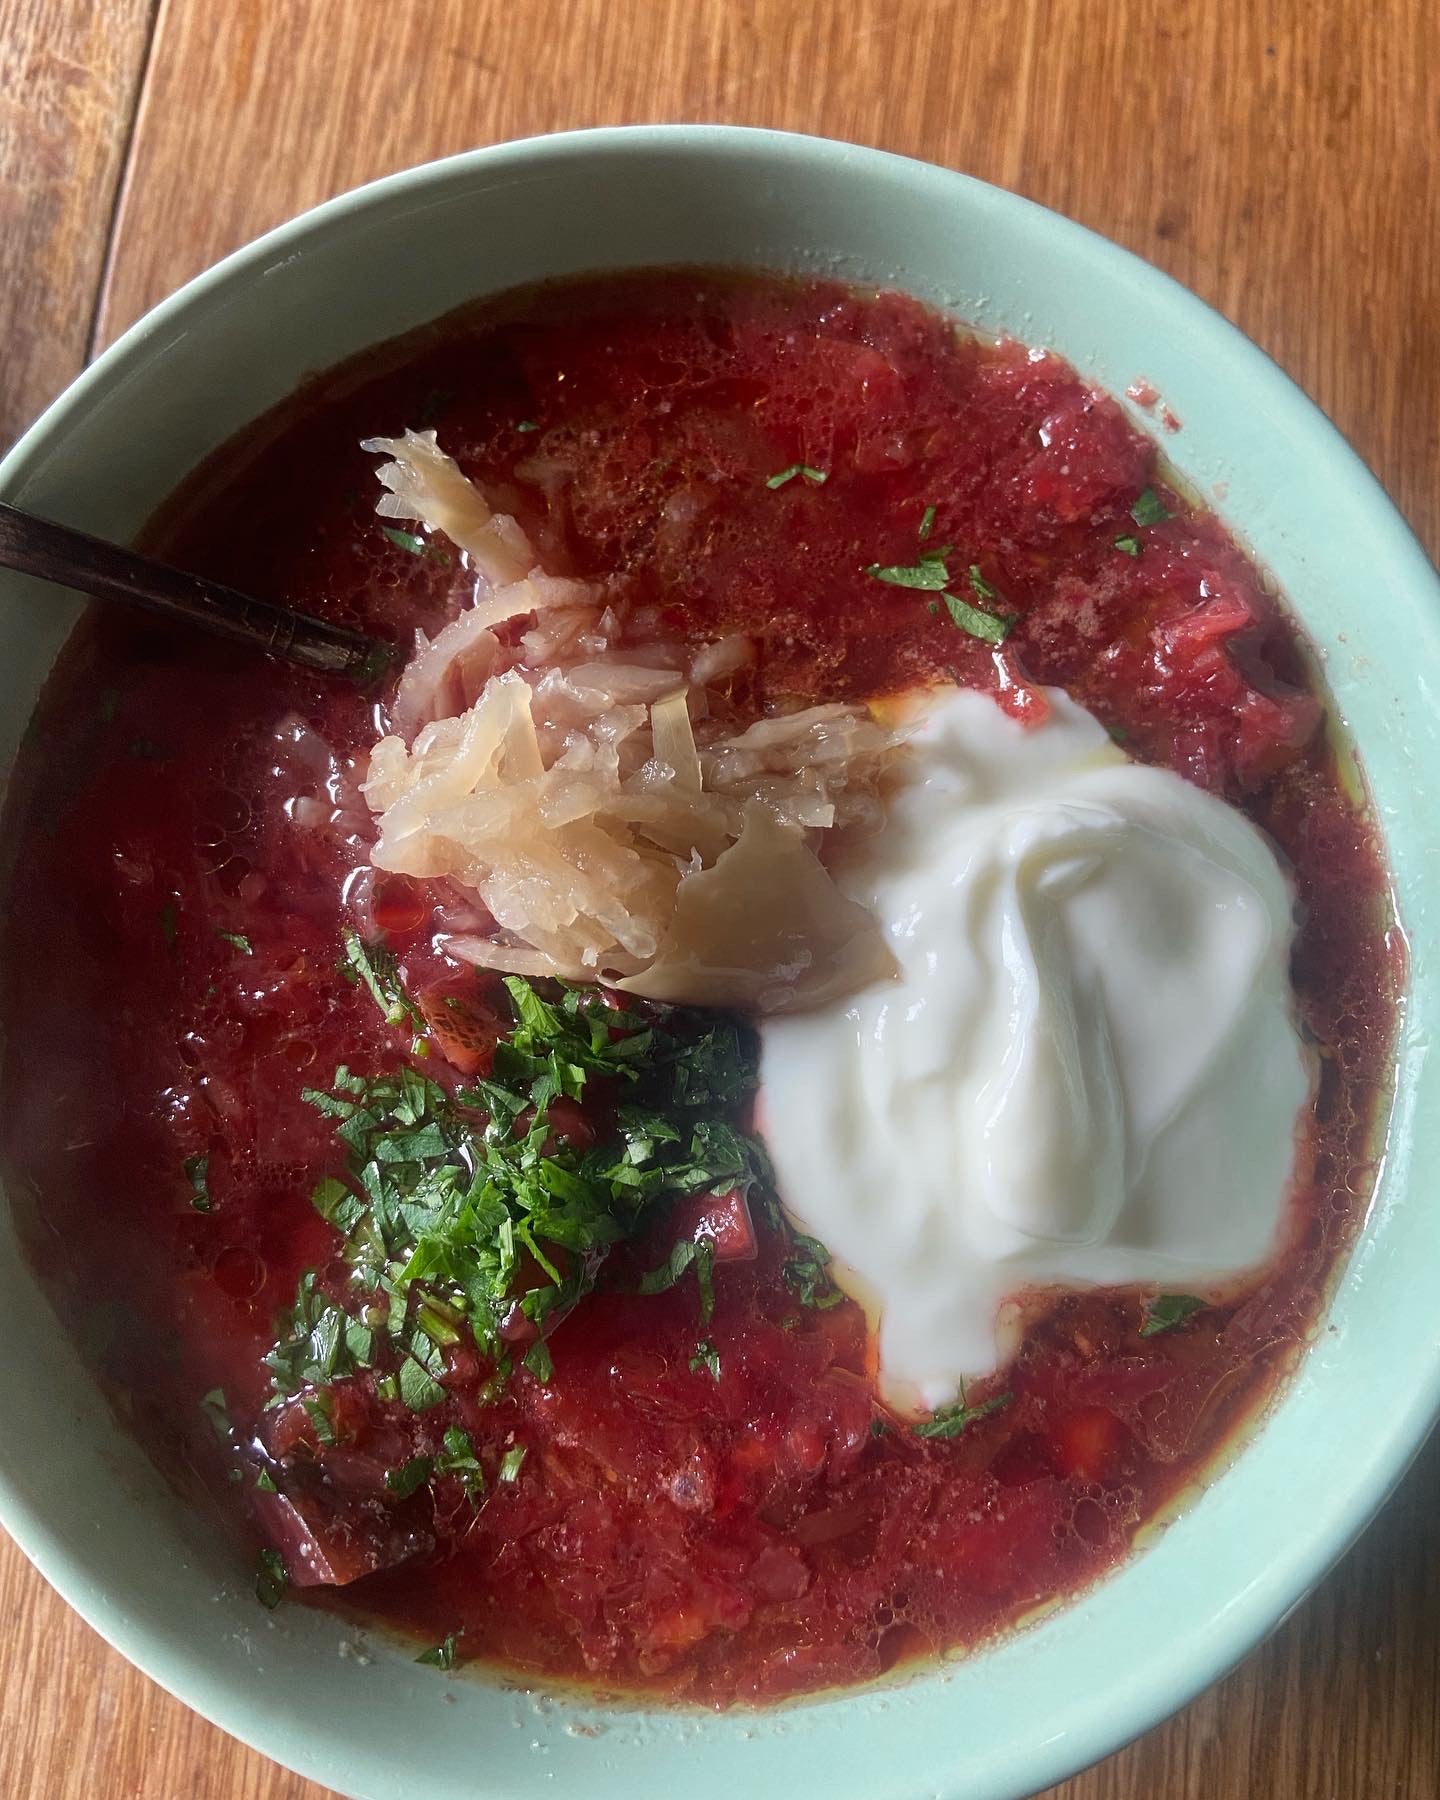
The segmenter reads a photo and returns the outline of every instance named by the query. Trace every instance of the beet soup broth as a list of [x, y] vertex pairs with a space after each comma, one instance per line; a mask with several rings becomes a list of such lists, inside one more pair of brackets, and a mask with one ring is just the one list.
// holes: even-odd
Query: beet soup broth
[[[1298, 896], [1293, 1002], [1317, 1066], [1277, 1256], [1229, 1298], [1204, 1305], [1128, 1286], [1027, 1295], [1018, 1352], [926, 1428], [878, 1395], [873, 1324], [775, 1205], [754, 1139], [754, 1041], [743, 1019], [500, 976], [453, 959], [443, 942], [493, 925], [442, 881], [372, 870], [375, 823], [359, 785], [391, 699], [103, 612], [80, 627], [48, 684], [10, 789], [3, 956], [3, 1156], [29, 1256], [115, 1405], [169, 1477], [212, 1498], [262, 1558], [262, 1599], [307, 1591], [411, 1631], [441, 1666], [472, 1659], [723, 1705], [864, 1680], [907, 1660], [970, 1644], [1116, 1566], [1141, 1526], [1199, 1477], [1295, 1361], [1370, 1195], [1401, 966], [1374, 829], [1343, 781], [1294, 629], [1221, 525], [1165, 482], [1152, 444], [1062, 361], [1011, 343], [981, 345], [911, 299], [817, 284], [679, 272], [586, 281], [506, 298], [327, 375], [214, 458], [153, 528], [148, 547], [180, 565], [404, 645], [456, 618], [473, 598], [469, 563], [442, 537], [378, 518], [373, 434], [429, 429], [496, 509], [514, 518], [551, 577], [600, 584], [630, 644], [748, 642], [746, 658], [710, 677], [710, 707], [736, 728], [801, 705], [866, 702], [938, 682], [979, 689], [1036, 727], [1062, 687], [1140, 761], [1166, 767], [1238, 806], [1277, 844]], [[413, 1224], [417, 1200], [459, 1208], [478, 1154], [521, 1209], [501, 1225], [509, 1274]], [[524, 1184], [543, 1165], [558, 1218], [527, 1239]], [[635, 1185], [613, 1218], [586, 1210], [601, 1165]]]

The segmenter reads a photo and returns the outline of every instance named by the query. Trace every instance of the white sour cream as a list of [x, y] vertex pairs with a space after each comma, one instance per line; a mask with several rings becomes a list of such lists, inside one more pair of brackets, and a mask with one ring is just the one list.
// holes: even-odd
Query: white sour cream
[[996, 1318], [1004, 1300], [1027, 1288], [1141, 1282], [1203, 1292], [1257, 1267], [1275, 1250], [1310, 1073], [1289, 1005], [1292, 893], [1267, 841], [1239, 812], [1167, 771], [1130, 762], [1089, 714], [1055, 690], [1049, 722], [1025, 728], [980, 693], [956, 690], [930, 699], [882, 830], [831, 862], [841, 889], [880, 917], [901, 975], [822, 1009], [764, 1023], [760, 1119], [787, 1212], [832, 1251], [835, 1278], [879, 1314], [880, 1380], [896, 1405], [932, 1408], [953, 1401], [964, 1379], [992, 1371], [1007, 1350]]

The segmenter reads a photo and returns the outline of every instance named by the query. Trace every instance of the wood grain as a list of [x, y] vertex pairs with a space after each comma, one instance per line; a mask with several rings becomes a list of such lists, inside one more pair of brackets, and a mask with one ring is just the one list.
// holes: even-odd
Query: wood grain
[[[437, 154], [566, 125], [704, 118], [781, 126], [870, 142], [968, 170], [1053, 205], [1149, 257], [1221, 307], [1295, 375], [1358, 445], [1434, 553], [1440, 545], [1440, 12], [1425, 0], [906, 0], [306, 0], [162, 0], [96, 327], [105, 342], [177, 283], [260, 230], [351, 184]], [[1440, 1788], [1440, 1444], [1434, 1442], [1361, 1544], [1267, 1646], [1187, 1712], [1100, 1767], [1052, 1791], [1051, 1800], [1432, 1800]], [[80, 1800], [100, 1786], [128, 1800], [314, 1800], [321, 1793], [233, 1745], [127, 1668], [44, 1590], [12, 1550], [0, 1557], [0, 1600], [12, 1625], [0, 1657], [0, 1791], [10, 1800]], [[62, 231], [17, 214], [31, 245], [23, 286], [0, 233], [5, 319], [60, 291], [74, 316], [89, 316], [77, 296], [99, 265], [105, 182]], [[68, 369], [40, 326], [13, 345], [6, 385], [40, 400]], [[0, 13], [28, 21], [64, 7], [0, 0]], [[136, 15], [115, 1], [68, 7], [69, 16]], [[23, 117], [35, 102], [4, 87], [0, 118]], [[95, 44], [96, 69], [114, 69], [114, 46]]]
[[0, 452], [84, 365], [110, 224], [149, 36], [153, 0], [9, 0], [0, 13], [0, 341], [5, 350], [0, 386]]

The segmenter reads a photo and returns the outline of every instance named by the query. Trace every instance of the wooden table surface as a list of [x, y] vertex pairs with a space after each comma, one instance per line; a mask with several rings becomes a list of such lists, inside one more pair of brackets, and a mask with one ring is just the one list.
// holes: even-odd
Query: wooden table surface
[[[350, 185], [439, 154], [561, 127], [654, 120], [712, 120], [786, 127], [870, 143], [969, 171], [1056, 207], [1150, 258], [1213, 302], [1277, 358], [1357, 444], [1435, 556], [1440, 540], [1440, 12], [1432, 0], [619, 0], [0, 0], [0, 449], [104, 345], [181, 281], [263, 229]], [[1440, 1440], [1434, 1441], [1360, 1545], [1262, 1650], [1181, 1716], [1051, 1796], [1057, 1800], [1429, 1800], [1440, 1794]], [[221, 1736], [133, 1671], [61, 1605], [7, 1542], [0, 1564], [0, 1797], [22, 1800], [318, 1800], [322, 1792]]]

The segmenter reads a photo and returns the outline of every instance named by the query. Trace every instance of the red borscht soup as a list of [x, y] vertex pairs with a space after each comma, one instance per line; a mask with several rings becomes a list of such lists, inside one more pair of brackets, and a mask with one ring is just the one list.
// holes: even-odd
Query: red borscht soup
[[[117, 615], [88, 617], [52, 674], [12, 782], [5, 829], [0, 1150], [30, 1258], [109, 1396], [160, 1466], [258, 1557], [261, 1602], [320, 1599], [411, 1633], [419, 1654], [719, 1705], [848, 1684], [983, 1639], [1101, 1576], [1209, 1466], [1295, 1362], [1370, 1196], [1400, 969], [1375, 831], [1347, 777], [1293, 623], [1219, 521], [1170, 479], [1122, 408], [1052, 354], [976, 339], [911, 299], [823, 283], [681, 271], [598, 278], [502, 298], [327, 374], [211, 460], [153, 526], [147, 547], [172, 562], [393, 642], [397, 668], [371, 692]], [[986, 695], [1011, 762], [1066, 720], [1114, 779], [1183, 779], [1182, 805], [1225, 805], [1294, 895], [1286, 1016], [1307, 1080], [1270, 1251], [1233, 1278], [1017, 1281], [988, 1353], [926, 1383], [890, 1366], [884, 1302], [815, 1227], [828, 1201], [777, 1182], [786, 1120], [766, 1106], [777, 1014], [835, 1022], [905, 960], [840, 873], [850, 840], [879, 845], [916, 755], [907, 696]]]

